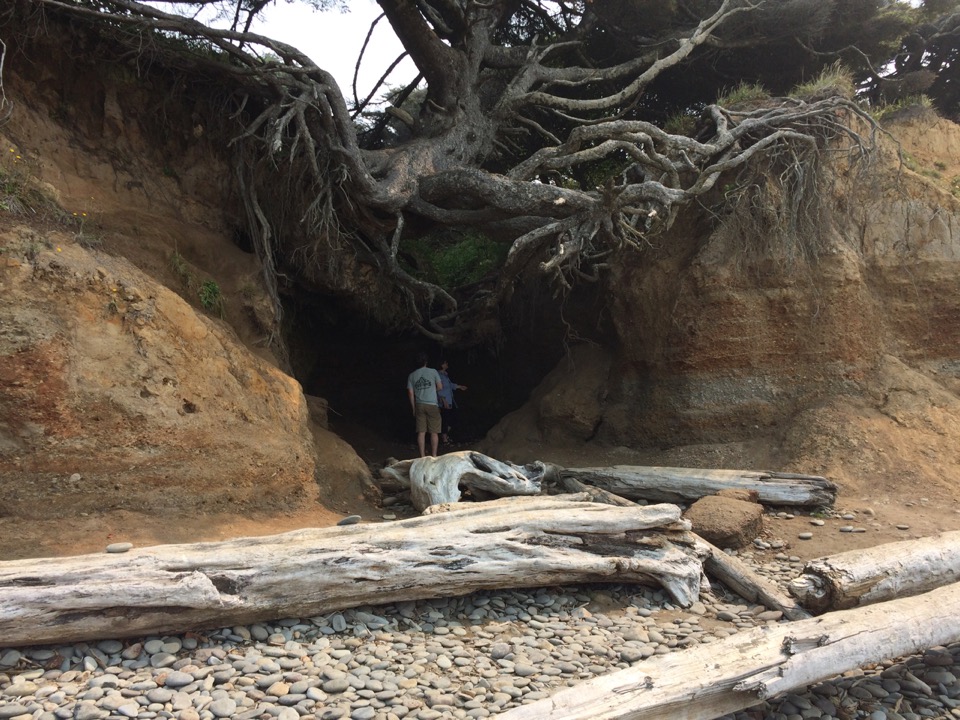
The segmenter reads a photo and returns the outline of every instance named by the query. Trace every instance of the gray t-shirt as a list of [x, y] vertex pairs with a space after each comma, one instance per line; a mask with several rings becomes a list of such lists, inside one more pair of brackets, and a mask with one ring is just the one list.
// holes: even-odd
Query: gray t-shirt
[[408, 377], [407, 388], [413, 390], [416, 403], [438, 405], [437, 390], [437, 385], [441, 380], [439, 374], [434, 368], [422, 367], [412, 372]]

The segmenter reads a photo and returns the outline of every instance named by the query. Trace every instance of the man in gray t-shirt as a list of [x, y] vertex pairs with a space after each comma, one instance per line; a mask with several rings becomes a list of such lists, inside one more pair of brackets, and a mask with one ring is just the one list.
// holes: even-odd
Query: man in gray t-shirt
[[420, 367], [408, 375], [407, 388], [408, 394], [416, 425], [418, 446], [421, 457], [425, 457], [425, 443], [426, 433], [430, 431], [432, 452], [433, 457], [438, 454], [439, 436], [441, 429], [441, 417], [438, 402], [438, 391], [442, 389], [442, 383], [439, 373], [434, 369], [427, 367], [428, 357], [426, 353], [421, 352], [418, 356]]

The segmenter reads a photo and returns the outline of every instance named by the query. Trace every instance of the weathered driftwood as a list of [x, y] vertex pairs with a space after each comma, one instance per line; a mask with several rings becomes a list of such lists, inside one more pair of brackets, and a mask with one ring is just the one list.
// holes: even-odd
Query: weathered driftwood
[[396, 522], [301, 530], [280, 535], [212, 543], [159, 546], [124, 553], [0, 562], [0, 647], [171, 632], [246, 623], [280, 617], [310, 616], [367, 604], [464, 595], [477, 590], [592, 582], [634, 582], [661, 586], [681, 605], [690, 605], [699, 595], [702, 566], [694, 547], [680, 548], [672, 540], [683, 540], [689, 527], [674, 505], [621, 508], [587, 502], [581, 497], [557, 496], [507, 499], [454, 505], [455, 510]]
[[549, 472], [551, 484], [564, 493], [586, 493], [593, 502], [625, 507], [646, 504], [643, 500], [637, 502], [620, 496], [601, 488], [586, 484], [571, 476], [562, 476], [559, 468], [552, 466]]
[[[617, 672], [586, 681], [560, 691], [549, 698], [497, 715], [498, 720], [626, 720], [707, 720], [752, 706], [763, 699], [791, 691], [870, 663], [874, 663], [960, 640], [960, 584], [954, 584], [923, 595], [856, 609], [834, 612], [815, 618], [742, 631], [720, 641], [654, 657]], [[895, 629], [891, 628], [891, 618], [895, 618]]]
[[461, 497], [460, 487], [485, 492], [499, 497], [537, 495], [541, 489], [541, 481], [546, 469], [543, 463], [538, 462], [523, 466], [503, 462], [474, 451], [461, 451], [434, 457], [420, 458], [412, 461], [409, 466], [411, 501], [414, 507], [421, 512], [431, 505], [455, 502]]
[[736, 488], [756, 491], [760, 502], [767, 505], [786, 506], [831, 506], [836, 498], [836, 486], [824, 477], [774, 472], [634, 466], [612, 466], [589, 468], [561, 468], [560, 478], [573, 478], [588, 485], [592, 485], [629, 499], [662, 502], [689, 502], [725, 489]]
[[948, 584], [960, 581], [960, 530], [924, 538], [880, 545], [866, 549], [850, 551], [813, 560], [806, 564], [802, 574], [789, 583], [788, 590], [805, 607], [814, 612], [850, 608], [921, 593]]
[[379, 483], [384, 490], [395, 491], [399, 489], [410, 489], [410, 467], [415, 459], [407, 459], [409, 460], [396, 461], [389, 464], [379, 470]]
[[720, 581], [728, 588], [747, 600], [761, 604], [769, 609], [782, 612], [785, 617], [791, 620], [809, 619], [810, 615], [794, 599], [782, 592], [778, 587], [761, 576], [737, 558], [726, 553], [698, 535], [693, 534], [697, 542], [705, 548], [704, 566], [709, 576]]

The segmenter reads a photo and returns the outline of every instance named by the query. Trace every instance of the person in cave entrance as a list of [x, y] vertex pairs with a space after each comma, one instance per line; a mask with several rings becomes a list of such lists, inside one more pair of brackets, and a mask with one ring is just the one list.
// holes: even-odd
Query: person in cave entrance
[[418, 447], [421, 457], [426, 457], [425, 448], [426, 432], [430, 433], [432, 456], [438, 455], [439, 435], [442, 427], [438, 396], [443, 386], [440, 375], [435, 369], [427, 367], [429, 358], [425, 352], [419, 352], [417, 360], [420, 367], [408, 375], [407, 390], [415, 421]]
[[467, 386], [457, 384], [450, 379], [448, 372], [449, 364], [447, 360], [442, 360], [440, 366], [439, 373], [442, 383], [442, 387], [438, 394], [442, 422], [441, 443], [452, 444], [450, 433], [457, 423], [458, 409], [454, 396], [454, 390], [467, 390]]

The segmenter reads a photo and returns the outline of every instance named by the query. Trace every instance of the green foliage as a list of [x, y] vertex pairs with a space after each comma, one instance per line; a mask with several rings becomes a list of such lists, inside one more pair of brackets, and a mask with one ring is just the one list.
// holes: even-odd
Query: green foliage
[[630, 166], [632, 161], [621, 155], [608, 157], [598, 161], [586, 164], [579, 169], [577, 178], [582, 188], [586, 190], [602, 187], [611, 179], [615, 180]]
[[404, 240], [401, 264], [414, 276], [434, 283], [448, 290], [452, 290], [475, 283], [500, 267], [505, 259], [509, 245], [498, 243], [478, 231], [469, 230], [440, 230], [421, 237]]
[[848, 99], [852, 99], [856, 92], [853, 74], [838, 62], [824, 69], [818, 77], [811, 81], [796, 86], [791, 92], [791, 96], [807, 100], [836, 96], [841, 96]]
[[194, 277], [186, 261], [178, 251], [174, 250], [170, 257], [170, 268], [173, 273], [185, 288], [191, 288], [194, 283]]
[[880, 122], [894, 118], [898, 114], [911, 110], [921, 109], [932, 110], [933, 104], [928, 96], [924, 95], [913, 95], [897, 100], [894, 102], [881, 105], [875, 107], [871, 110], [871, 114], [876, 121]]
[[952, 195], [956, 198], [960, 199], [960, 176], [954, 176], [950, 182], [950, 191]]
[[224, 314], [224, 299], [219, 285], [214, 280], [205, 280], [198, 289], [198, 296], [201, 304], [208, 312], [215, 312], [222, 318]]
[[688, 112], [681, 112], [674, 115], [667, 120], [663, 127], [664, 131], [671, 134], [692, 137], [696, 129], [698, 118]]
[[0, 156], [0, 212], [7, 212], [15, 215], [23, 213], [30, 209], [36, 200], [30, 186], [32, 175], [28, 160], [14, 147], [10, 148]]
[[761, 85], [741, 82], [729, 90], [724, 90], [716, 100], [716, 104], [725, 107], [732, 107], [744, 104], [758, 103], [769, 99], [771, 94]]
[[154, 32], [154, 40], [165, 49], [174, 53], [199, 56], [205, 59], [225, 63], [229, 63], [229, 55], [214, 45], [207, 38], [187, 36], [175, 31], [167, 31], [162, 30]]

